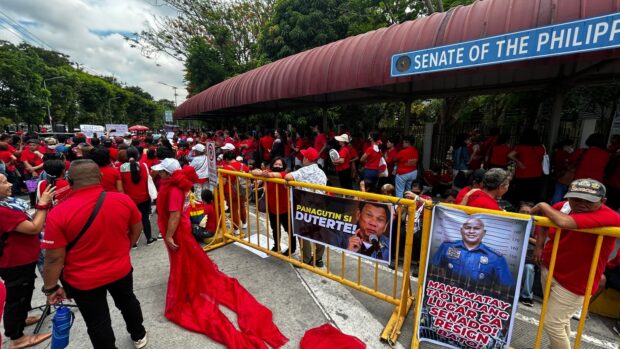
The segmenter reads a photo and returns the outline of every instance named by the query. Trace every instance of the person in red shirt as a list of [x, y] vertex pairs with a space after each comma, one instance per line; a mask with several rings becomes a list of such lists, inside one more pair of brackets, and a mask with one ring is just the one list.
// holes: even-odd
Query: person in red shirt
[[37, 188], [37, 202], [40, 202], [41, 196], [50, 185], [55, 187], [55, 194], [51, 204], [50, 210], [68, 197], [71, 191], [68, 181], [64, 179], [65, 173], [65, 162], [62, 158], [56, 157], [57, 158], [46, 159], [44, 162], [44, 169], [47, 175], [46, 180], [39, 181]]
[[[265, 181], [266, 198], [266, 203], [274, 245], [270, 251], [279, 252], [284, 255], [289, 256], [296, 251], [296, 240], [293, 236], [289, 236], [290, 249], [281, 252], [280, 243], [281, 238], [288, 230], [288, 214], [289, 210], [288, 193], [287, 188], [282, 184]], [[286, 174], [284, 162], [282, 158], [277, 157], [272, 160], [269, 170], [262, 170], [256, 169], [251, 172], [256, 176], [271, 178], [284, 178]]]
[[371, 144], [364, 152], [360, 160], [363, 163], [365, 163], [364, 168], [363, 175], [362, 179], [371, 182], [371, 188], [366, 188], [373, 192], [374, 192], [379, 176], [380, 171], [379, 171], [382, 154], [378, 144], [379, 138], [379, 132], [371, 132], [368, 137]]
[[470, 177], [470, 182], [467, 186], [460, 190], [454, 202], [456, 204], [461, 204], [463, 197], [473, 189], [481, 189], [484, 177], [486, 170], [482, 169], [477, 169], [479, 170], [474, 171]]
[[[28, 146], [22, 151], [20, 159], [23, 164], [24, 168], [24, 180], [37, 180], [41, 173], [43, 169], [43, 154], [39, 150], [39, 140], [35, 138], [32, 138], [27, 141]], [[29, 190], [29, 194], [31, 206], [34, 206], [36, 203], [36, 192]]]
[[417, 177], [417, 165], [419, 157], [417, 149], [412, 144], [412, 140], [406, 137], [403, 141], [403, 148], [399, 151], [394, 160], [397, 167], [396, 172], [395, 184], [397, 197], [403, 197], [404, 192], [408, 190], [413, 182]]
[[29, 206], [26, 201], [18, 198], [11, 197], [11, 184], [4, 174], [0, 174], [0, 228], [0, 248], [2, 252], [0, 256], [0, 277], [6, 285], [6, 301], [4, 319], [5, 334], [10, 340], [9, 348], [24, 348], [38, 344], [51, 337], [50, 333], [27, 335], [23, 333], [26, 323], [31, 324], [38, 322], [39, 318], [28, 318], [28, 313], [35, 284], [35, 269], [39, 254], [39, 235], [44, 225], [48, 209], [53, 197], [53, 187], [49, 188], [42, 193], [36, 213], [32, 219], [28, 215]]
[[[149, 246], [158, 240], [152, 237], [150, 220], [151, 208], [151, 199], [148, 190], [148, 179], [150, 170], [147, 165], [139, 162], [140, 158], [140, 152], [134, 147], [129, 147], [127, 150], [128, 161], [120, 165], [120, 175], [124, 192], [133, 200], [140, 212], [143, 229], [147, 245]], [[131, 247], [136, 248], [137, 244]]]
[[[562, 230], [558, 247], [544, 327], [552, 348], [570, 348], [569, 332], [571, 316], [581, 307], [586, 291], [592, 260], [597, 242], [597, 235], [573, 231], [573, 229], [586, 229], [602, 227], [620, 227], [620, 215], [605, 205], [606, 187], [601, 183], [592, 179], [578, 179], [571, 183], [565, 196], [567, 200], [551, 206], [543, 201], [532, 208], [532, 214], [541, 214], [547, 217]], [[542, 231], [538, 233], [534, 258], [543, 266], [541, 272], [541, 283], [546, 285], [554, 238], [555, 228], [548, 231]], [[616, 237], [607, 236], [603, 239], [592, 287], [592, 293], [596, 292], [606, 264], [616, 244]]]
[[576, 150], [571, 157], [570, 162], [573, 163], [575, 168], [574, 179], [591, 178], [601, 182], [604, 180], [606, 167], [610, 159], [611, 155], [607, 149], [606, 145], [606, 141], [603, 135], [599, 133], [594, 133], [588, 137], [585, 143], [588, 148]]
[[[204, 213], [204, 217], [200, 224], [200, 226], [204, 229], [205, 233], [201, 238], [209, 238], [214, 236], [217, 230], [218, 218], [215, 211], [214, 200], [214, 195], [212, 191], [208, 189], [203, 189], [201, 193], [202, 207]], [[205, 222], [203, 227], [203, 221]]]
[[293, 149], [295, 153], [295, 158], [294, 169], [303, 166], [303, 156], [300, 150], [305, 150], [310, 146], [307, 138], [306, 138], [303, 130], [296, 130], [296, 138], [294, 144]]
[[270, 155], [274, 140], [271, 130], [266, 130], [264, 136], [260, 138], [259, 143], [259, 152], [261, 155], [261, 160], [264, 161], [270, 161]]
[[490, 146], [486, 152], [485, 169], [498, 168], [507, 169], [509, 160], [508, 156], [512, 151], [511, 147], [507, 143], [509, 139], [509, 135], [505, 133], [501, 133], [497, 138], [495, 142]]
[[113, 143], [111, 139], [107, 139], [103, 141], [103, 146], [108, 149], [112, 163], [118, 160], [118, 149], [113, 147]]
[[325, 165], [325, 160], [327, 157], [327, 148], [328, 144], [326, 135], [323, 132], [323, 127], [317, 124], [313, 128], [313, 132], [315, 133], [314, 144], [314, 149], [318, 150], [319, 155], [319, 159], [318, 159], [317, 163], [322, 169]]
[[16, 166], [17, 158], [14, 154], [14, 152], [8, 149], [9, 144], [5, 142], [0, 142], [0, 161], [4, 163], [7, 177], [8, 181], [12, 184], [12, 196], [14, 197], [19, 194], [19, 179]]
[[[245, 178], [238, 179], [236, 176], [227, 176], [224, 177], [226, 182], [224, 188], [224, 193], [226, 201], [230, 209], [233, 223], [234, 234], [239, 236], [239, 229], [247, 229], [246, 206], [246, 199], [242, 184], [237, 185], [237, 180], [246, 181]], [[249, 168], [241, 162], [235, 160], [235, 153], [228, 151], [223, 154], [223, 159], [225, 163], [222, 168], [233, 171], [249, 172]]]
[[395, 164], [396, 166], [395, 160], [397, 155], [401, 149], [395, 145], [399, 142], [394, 138], [388, 138], [386, 142], [386, 146], [385, 157], [386, 162], [388, 171], [388, 182], [393, 183], [395, 182]]
[[465, 195], [460, 203], [462, 205], [500, 211], [502, 210], [497, 202], [508, 190], [510, 182], [510, 176], [507, 171], [499, 168], [494, 168], [485, 172], [482, 182], [482, 189], [472, 189]]
[[110, 157], [108, 149], [104, 147], [98, 147], [92, 149], [89, 154], [91, 159], [99, 166], [99, 170], [101, 174], [101, 185], [105, 191], [113, 191], [123, 193], [124, 191], [119, 170], [116, 166], [115, 168], [110, 161]]
[[512, 160], [516, 163], [515, 176], [511, 184], [511, 189], [506, 198], [515, 206], [521, 201], [539, 202], [542, 197], [542, 187], [544, 180], [542, 166], [542, 161], [546, 151], [539, 138], [538, 132], [532, 129], [526, 129], [521, 136], [519, 143], [508, 156]]
[[[46, 295], [49, 304], [56, 304], [71, 297], [76, 303], [86, 323], [92, 345], [96, 348], [115, 348], [115, 339], [106, 298], [109, 291], [116, 306], [122, 313], [128, 330], [136, 348], [143, 348], [148, 343], [140, 304], [133, 291], [132, 267], [129, 253], [130, 247], [138, 240], [142, 227], [140, 214], [134, 202], [126, 195], [114, 192], [104, 192], [100, 184], [101, 177], [97, 165], [93, 160], [74, 160], [69, 171], [69, 180], [72, 192], [69, 197], [49, 213], [41, 246], [45, 249], [44, 282], [43, 291]], [[57, 285], [62, 271], [62, 287]]]
[[335, 137], [335, 140], [339, 142], [340, 148], [338, 152], [339, 158], [335, 160], [333, 158], [332, 160], [338, 174], [340, 187], [347, 189], [353, 189], [352, 184], [350, 157], [349, 149], [348, 147], [349, 139], [347, 134], [343, 134]]

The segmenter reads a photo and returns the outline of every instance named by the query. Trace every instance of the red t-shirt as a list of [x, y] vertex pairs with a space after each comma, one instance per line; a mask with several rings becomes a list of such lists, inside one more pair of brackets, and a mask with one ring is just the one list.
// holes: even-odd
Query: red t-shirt
[[[611, 156], [611, 155], [607, 150], [596, 147], [592, 147], [587, 149], [580, 149], [574, 153], [571, 160], [575, 163], [581, 155], [581, 159], [575, 171], [574, 179], [591, 178], [601, 182], [604, 180], [604, 172]], [[582, 152], [585, 152], [582, 157], [581, 154]]]
[[271, 136], [268, 135], [261, 137], [259, 142], [262, 149], [263, 155], [263, 160], [265, 161], [269, 161], [270, 159], [270, 151], [271, 151], [274, 140]]
[[[318, 153], [319, 152], [320, 152], [323, 147], [327, 144], [327, 139], [324, 133], [318, 133], [315, 138], [314, 141], [314, 149], [316, 149]], [[324, 150], [323, 152], [319, 154], [320, 158], [326, 159], [327, 157], [327, 151]]]
[[[38, 166], [43, 163], [43, 162], [42, 158], [38, 155], [32, 152], [31, 152], [29, 148], [26, 148], [22, 151], [20, 159], [23, 162], [28, 162], [30, 165], [34, 167]], [[36, 172], [36, 176], [40, 175], [41, 171], [42, 173], [42, 168], [37, 171]], [[24, 173], [28, 173], [28, 171], [24, 169]]]
[[[71, 189], [69, 184], [66, 180], [62, 179], [58, 179], [55, 181], [55, 185], [54, 200], [53, 205], [54, 207], [65, 200], [69, 195], [71, 193]], [[40, 181], [38, 187], [38, 191], [39, 195], [44, 192], [47, 187], [48, 183], [47, 181]]]
[[202, 207], [203, 205], [204, 214], [207, 218], [207, 223], [205, 229], [208, 232], [215, 232], [217, 229], [217, 217], [215, 211], [215, 209], [213, 203], [207, 204], [202, 203]]
[[295, 142], [295, 149], [296, 147], [299, 151], [296, 154], [296, 158], [301, 161], [303, 160], [303, 156], [301, 152], [301, 150], [307, 149], [309, 146], [308, 141], [305, 139], [301, 137], [298, 137]]
[[[287, 198], [288, 190], [283, 184], [279, 184], [271, 182], [266, 182], [267, 186], [267, 203], [269, 212], [275, 214], [280, 214], [287, 213], [289, 207]], [[287, 172], [280, 172], [281, 179], [282, 177], [283, 179]], [[275, 199], [277, 194], [277, 200]]]
[[497, 145], [492, 147], [489, 151], [489, 157], [488, 162], [490, 165], [494, 165], [502, 167], [506, 167], [508, 164], [509, 158], [508, 160], [508, 155], [512, 150], [510, 146], [505, 144]]
[[[134, 202], [126, 195], [113, 192], [108, 192], [99, 212], [89, 228], [66, 256], [63, 271], [64, 278], [70, 285], [80, 290], [90, 290], [115, 281], [127, 275], [131, 269], [129, 232], [130, 226], [139, 223], [141, 219], [141, 215]], [[45, 249], [53, 249], [65, 247], [75, 239], [93, 211], [103, 189], [100, 185], [93, 185], [72, 191], [68, 198], [49, 213], [46, 223], [46, 229], [40, 246]]]
[[381, 151], [377, 152], [374, 151], [372, 145], [365, 150], [364, 154], [366, 154], [367, 155], [365, 163], [365, 168], [371, 170], [378, 170], [380, 165], [380, 160], [382, 156], [382, 155]]
[[[591, 263], [596, 245], [597, 235], [577, 232], [569, 230], [563, 230], [559, 241], [555, 269], [553, 276], [563, 287], [576, 294], [581, 295], [585, 294]], [[579, 229], [614, 226], [620, 226], [620, 215], [604, 205], [600, 209], [594, 212], [582, 213], [569, 213], [576, 223]], [[606, 264], [615, 246], [616, 237], [604, 237], [598, 262], [592, 290], [593, 294], [597, 291], [600, 279]], [[549, 241], [545, 244], [543, 255], [545, 266], [549, 266], [553, 244], [555, 229], [549, 229]], [[565, 202], [561, 202], [552, 206], [560, 211]]]
[[412, 165], [408, 165], [409, 160], [415, 160], [419, 159], [418, 150], [414, 147], [410, 146], [399, 151], [395, 159], [397, 166], [396, 174], [400, 175], [409, 173], [417, 170], [417, 163]]
[[39, 252], [39, 238], [38, 234], [32, 235], [15, 232], [16, 227], [24, 221], [29, 220], [28, 216], [22, 212], [4, 207], [0, 207], [0, 230], [0, 234], [9, 233], [8, 237], [4, 245], [3, 254], [0, 258], [0, 268], [14, 267], [24, 265], [35, 262], [38, 258]]
[[112, 160], [113, 161], [117, 161], [118, 157], [118, 154], [119, 150], [115, 148], [111, 147], [106, 149], [110, 150], [109, 151], [110, 157]]
[[116, 182], [121, 180], [120, 171], [119, 173], [119, 168], [110, 166], [106, 166], [104, 167], [99, 167], [102, 176], [101, 183], [102, 188], [103, 187], [104, 191], [108, 191], [117, 192]]
[[175, 234], [181, 229], [191, 229], [191, 225], [189, 217], [189, 201], [187, 195], [179, 188], [175, 186], [169, 185], [170, 178], [166, 179], [162, 179], [160, 193], [165, 193], [168, 189], [167, 202], [161, 199], [166, 196], [164, 195], [158, 196], [157, 204], [158, 222], [158, 226], [162, 234], [166, 234], [168, 223], [171, 212], [180, 212], [180, 217], [179, 224], [175, 233]]
[[[461, 204], [461, 202], [463, 199], [463, 198], [472, 188], [468, 186], [466, 186], [459, 191], [455, 199], [455, 204]], [[438, 184], [439, 180], [435, 183]], [[433, 184], [431, 183], [431, 185], [435, 185]]]
[[483, 191], [479, 190], [470, 195], [468, 202], [466, 206], [482, 208], [486, 209], [502, 211], [500, 207], [496, 200]]
[[148, 192], [148, 179], [149, 171], [147, 171], [145, 164], [138, 164], [140, 173], [140, 179], [138, 183], [134, 183], [132, 179], [130, 167], [130, 163], [128, 162], [119, 167], [121, 180], [123, 184], [124, 193], [125, 192], [137, 205], [151, 199]]
[[513, 150], [516, 151], [518, 160], [522, 162], [525, 168], [516, 167], [515, 172], [515, 178], [534, 178], [543, 176], [542, 167], [542, 162], [545, 151], [542, 145], [531, 146], [525, 145], [517, 145]]
[[348, 148], [346, 146], [342, 146], [339, 151], [339, 155], [341, 159], [345, 159], [343, 163], [339, 165], [335, 165], [335, 169], [339, 172], [347, 169], [350, 168], [350, 156]]
[[[249, 168], [242, 163], [234, 160], [227, 164], [224, 164], [223, 168], [228, 170], [235, 171], [248, 172]], [[227, 181], [225, 188], [225, 195], [229, 195], [231, 189], [233, 194], [237, 188], [236, 184], [237, 178], [236, 176], [226, 175]], [[242, 180], [244, 181], [247, 179], [243, 178]], [[231, 188], [231, 184], [233, 187]]]
[[7, 171], [10, 172], [14, 172], [16, 169], [14, 160], [12, 158], [14, 153], [8, 150], [4, 150], [6, 151], [0, 151], [0, 161], [4, 162], [6, 166]]

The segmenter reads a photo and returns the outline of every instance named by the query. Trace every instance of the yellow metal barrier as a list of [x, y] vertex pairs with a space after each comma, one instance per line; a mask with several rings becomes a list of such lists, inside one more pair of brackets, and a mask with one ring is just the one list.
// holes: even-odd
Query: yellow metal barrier
[[[413, 244], [413, 231], [416, 208], [416, 201], [387, 196], [313, 184], [260, 177], [245, 173], [219, 169], [218, 205], [220, 214], [217, 238], [221, 238], [217, 243], [207, 247], [205, 251], [220, 247], [232, 242], [237, 242], [304, 269], [327, 278], [394, 305], [395, 308], [381, 335], [381, 339], [391, 344], [395, 343], [413, 301], [410, 282], [411, 264]], [[326, 269], [316, 267], [316, 253], [313, 253], [313, 264], [306, 264], [292, 256], [290, 247], [287, 255], [280, 254], [280, 249], [274, 252], [270, 248], [270, 237], [269, 214], [258, 212], [258, 181], [271, 182], [297, 188], [307, 188], [361, 199], [397, 204], [398, 221], [396, 237], [398, 252], [401, 230], [400, 219], [405, 209], [408, 213], [405, 238], [404, 259], [400, 270], [397, 257], [391, 290], [382, 290], [379, 286], [379, 262], [362, 262], [362, 258], [355, 256], [345, 257], [345, 253], [331, 249], [329, 246], [325, 246]], [[246, 221], [248, 224], [252, 213], [256, 216], [254, 227], [250, 224], [244, 229], [236, 225], [232, 217], [234, 212], [236, 217], [241, 217], [241, 210], [245, 210]], [[288, 234], [289, 247], [292, 240], [290, 202], [290, 198], [287, 191], [286, 198], [280, 198], [276, 189], [276, 208], [281, 200], [287, 200]], [[224, 211], [224, 202], [228, 203], [231, 216], [231, 228], [240, 230], [238, 237], [229, 228]], [[279, 242], [281, 235], [280, 214], [275, 214], [277, 227], [276, 236]], [[249, 204], [250, 195], [252, 194], [257, 204], [255, 214]], [[232, 186], [225, 185], [226, 178], [236, 178], [234, 185], [236, 190], [232, 191]], [[247, 190], [244, 197], [240, 196], [241, 181], [245, 182]], [[259, 237], [264, 233], [267, 239], [267, 246], [261, 246]], [[269, 201], [267, 196], [275, 194], [265, 189], [265, 202], [267, 207]], [[355, 269], [351, 269], [347, 261], [355, 262], [357, 258]], [[373, 279], [369, 284], [363, 282], [364, 277]], [[265, 225], [261, 224], [260, 216], [265, 216]], [[300, 243], [300, 256], [303, 256], [303, 244]], [[340, 260], [333, 258], [333, 254], [340, 254]], [[251, 236], [256, 236], [255, 242], [251, 241]], [[400, 278], [398, 271], [403, 271]], [[269, 212], [268, 206], [264, 211]]]
[[[597, 235], [597, 240], [590, 268], [587, 285], [586, 293], [582, 307], [582, 314], [579, 323], [575, 340], [574, 349], [580, 348], [581, 338], [584, 330], [589, 303], [598, 261], [602, 245], [603, 239], [606, 236], [620, 238], [620, 227], [605, 227], [593, 229], [573, 229], [584, 234], [592, 234]], [[425, 206], [423, 224], [423, 233], [421, 247], [420, 266], [416, 296], [413, 333], [411, 348], [415, 349], [419, 348], [420, 344], [418, 335], [419, 323], [415, 320], [420, 317], [421, 305], [423, 297], [422, 293], [425, 276], [425, 267], [428, 256], [427, 254], [430, 238], [430, 232], [432, 217], [432, 202], [426, 202]], [[537, 332], [534, 348], [540, 348], [542, 339], [544, 319], [548, 308], [548, 301], [556, 260], [558, 247], [562, 231], [559, 227], [546, 217], [534, 216], [534, 222], [537, 227], [556, 228], [546, 283], [544, 286], [544, 297]], [[531, 216], [521, 214], [470, 207], [448, 204], [440, 204], [461, 210], [469, 214], [482, 213], [492, 214], [506, 217], [521, 218], [529, 219]]]

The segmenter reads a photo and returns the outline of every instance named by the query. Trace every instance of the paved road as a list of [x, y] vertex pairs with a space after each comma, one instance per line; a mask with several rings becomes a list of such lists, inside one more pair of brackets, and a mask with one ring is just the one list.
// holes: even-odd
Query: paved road
[[[346, 333], [355, 335], [367, 343], [368, 348], [388, 348], [387, 344], [381, 343], [378, 338], [393, 309], [391, 305], [304, 270], [299, 270], [284, 262], [274, 258], [261, 256], [235, 244], [208, 253], [211, 257], [226, 274], [236, 278], [261, 302], [273, 311], [275, 322], [290, 340], [284, 348], [298, 348], [300, 340], [305, 331], [328, 322], [332, 323]], [[203, 335], [189, 332], [167, 321], [163, 316], [168, 270], [168, 258], [163, 242], [146, 247], [143, 236], [138, 249], [131, 251], [134, 268], [134, 289], [142, 305], [146, 327], [149, 332], [149, 348], [224, 348]], [[582, 344], [582, 348], [618, 348], [618, 338], [611, 330], [611, 321], [594, 316], [588, 321], [586, 335]], [[513, 335], [513, 347], [518, 348], [532, 347], [541, 304], [531, 308], [520, 307]], [[133, 348], [131, 341], [125, 330], [121, 315], [109, 298], [117, 346], [121, 348]], [[84, 323], [78, 311], [71, 333], [71, 342], [69, 348], [81, 349], [90, 347]], [[410, 313], [396, 347], [408, 349], [411, 341], [413, 321]], [[392, 286], [393, 271], [382, 267], [379, 271], [379, 284]], [[39, 292], [42, 280], [38, 277], [33, 304], [43, 304], [45, 297]], [[224, 311], [235, 324], [235, 314], [224, 307]], [[255, 232], [256, 218], [251, 215], [251, 228]], [[43, 328], [50, 330], [51, 324], [48, 319]], [[48, 342], [35, 348], [49, 348]], [[8, 341], [3, 339], [3, 346], [8, 347]], [[435, 347], [423, 343], [424, 348]], [[417, 279], [412, 278], [414, 288]], [[577, 328], [574, 320], [572, 328]], [[332, 268], [340, 267], [333, 263]], [[259, 220], [263, 227], [265, 221]], [[266, 244], [264, 236], [261, 243]]]

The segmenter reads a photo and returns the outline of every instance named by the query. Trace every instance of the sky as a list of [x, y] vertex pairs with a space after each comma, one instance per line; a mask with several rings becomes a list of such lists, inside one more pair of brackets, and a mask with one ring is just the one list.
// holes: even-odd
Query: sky
[[178, 105], [185, 100], [186, 92], [184, 87], [182, 62], [163, 54], [151, 59], [144, 57], [138, 48], [132, 48], [122, 35], [131, 35], [147, 28], [147, 24], [153, 21], [153, 16], [175, 16], [175, 11], [164, 4], [161, 0], [1, 0], [0, 9], [0, 40], [5, 40], [15, 43], [25, 41], [33, 45], [55, 50], [70, 56], [70, 60], [84, 66], [85, 70], [92, 74], [113, 76], [119, 81], [128, 85], [140, 87], [158, 99], [166, 99], [174, 101], [174, 89], [159, 82], [178, 87]]

